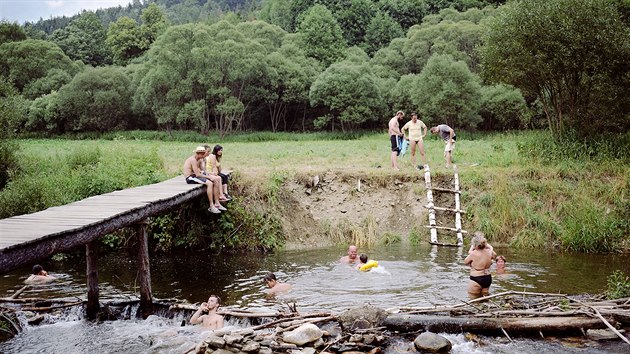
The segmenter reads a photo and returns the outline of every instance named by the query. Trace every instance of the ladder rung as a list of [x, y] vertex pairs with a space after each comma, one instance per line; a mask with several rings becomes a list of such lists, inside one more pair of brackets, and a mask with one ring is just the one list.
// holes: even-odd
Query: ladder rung
[[429, 241], [430, 244], [439, 246], [454, 247], [461, 247], [464, 245], [462, 244], [451, 244], [445, 243], [433, 242]]
[[432, 187], [428, 189], [445, 192], [457, 193], [461, 194], [461, 191], [457, 190], [450, 189], [444, 188], [434, 187]]
[[424, 205], [425, 208], [430, 209], [440, 210], [445, 211], [458, 212], [464, 214], [466, 214], [466, 211], [461, 209], [455, 209], [443, 207], [435, 207], [437, 206], [430, 207], [426, 205]]
[[446, 230], [450, 231], [459, 232], [466, 234], [468, 233], [467, 231], [463, 230], [459, 230], [454, 228], [438, 226], [425, 225], [426, 228], [433, 228], [441, 230]]

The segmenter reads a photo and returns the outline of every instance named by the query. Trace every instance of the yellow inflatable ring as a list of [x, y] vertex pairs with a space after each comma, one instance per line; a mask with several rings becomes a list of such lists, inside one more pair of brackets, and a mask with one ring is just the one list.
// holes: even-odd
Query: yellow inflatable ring
[[370, 269], [378, 266], [378, 262], [374, 260], [369, 260], [366, 264], [362, 265], [359, 269], [361, 271], [369, 271]]

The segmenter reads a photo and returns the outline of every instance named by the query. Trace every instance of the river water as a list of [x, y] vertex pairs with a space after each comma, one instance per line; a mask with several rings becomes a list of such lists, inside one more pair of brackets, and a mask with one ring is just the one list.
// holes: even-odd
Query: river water
[[[210, 293], [221, 297], [226, 308], [261, 310], [286, 308], [286, 303], [295, 303], [301, 312], [326, 310], [338, 312], [367, 303], [384, 308], [441, 304], [455, 304], [467, 299], [466, 288], [469, 270], [463, 265], [464, 249], [423, 245], [419, 246], [395, 245], [367, 250], [360, 250], [379, 262], [380, 270], [366, 273], [358, 272], [337, 262], [346, 249], [334, 248], [279, 252], [269, 255], [254, 254], [232, 255], [190, 252], [173, 256], [155, 256], [151, 259], [152, 295], [159, 299], [177, 299], [193, 303], [205, 301]], [[180, 326], [185, 319], [182, 315], [171, 318], [152, 316], [145, 320], [136, 319], [96, 323], [84, 321], [80, 309], [49, 316], [38, 326], [25, 326], [25, 330], [12, 340], [0, 344], [0, 353], [131, 353], [164, 352], [183, 353], [204, 337], [196, 326]], [[592, 255], [509, 250], [497, 248], [497, 253], [507, 256], [507, 274], [494, 277], [491, 293], [511, 290], [574, 294], [599, 293], [605, 290], [607, 276], [618, 268], [630, 275], [630, 263], [624, 255]], [[619, 344], [601, 344], [596, 342], [552, 339], [542, 340], [519, 339], [509, 344], [502, 338], [487, 338], [478, 346], [460, 335], [446, 335], [455, 345], [452, 353], [589, 353], [630, 352]], [[101, 255], [98, 264], [101, 300], [137, 298], [135, 257], [123, 253]], [[21, 297], [86, 297], [85, 264], [76, 260], [43, 264], [50, 274], [60, 278], [54, 284], [30, 288]], [[268, 298], [262, 278], [269, 271], [275, 272], [279, 279], [293, 284], [293, 291], [277, 298]], [[20, 288], [30, 269], [22, 268], [0, 278], [0, 296], [9, 296]], [[247, 325], [231, 319], [226, 325], [238, 327]]]

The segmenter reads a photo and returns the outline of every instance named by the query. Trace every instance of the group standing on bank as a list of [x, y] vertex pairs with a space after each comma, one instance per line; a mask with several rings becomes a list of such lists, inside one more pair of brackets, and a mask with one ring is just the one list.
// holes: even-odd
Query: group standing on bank
[[[400, 142], [400, 137], [410, 142], [411, 155], [411, 163], [418, 171], [426, 166], [426, 159], [423, 138], [427, 135], [427, 131], [439, 136], [445, 142], [444, 155], [447, 169], [452, 163], [452, 153], [454, 149], [456, 138], [455, 132], [452, 128], [445, 124], [441, 124], [428, 129], [426, 125], [420, 120], [415, 112], [411, 112], [411, 120], [405, 124], [401, 129], [399, 125], [405, 115], [403, 111], [398, 111], [395, 116], [389, 119], [388, 130], [391, 146], [391, 167], [395, 170], [399, 170], [398, 159], [402, 148]], [[423, 165], [416, 165], [416, 149], [420, 154]], [[404, 133], [408, 130], [408, 135]]]

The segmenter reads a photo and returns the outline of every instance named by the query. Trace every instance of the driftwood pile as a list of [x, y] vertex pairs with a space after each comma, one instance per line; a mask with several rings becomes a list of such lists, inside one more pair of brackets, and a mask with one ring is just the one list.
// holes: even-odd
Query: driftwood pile
[[[511, 341], [513, 336], [588, 335], [593, 330], [606, 329], [609, 333], [630, 345], [630, 340], [626, 337], [624, 329], [630, 328], [630, 298], [607, 300], [600, 297], [586, 296], [579, 297], [567, 295], [509, 291], [453, 305], [444, 305], [425, 307], [404, 307], [385, 310], [368, 305], [339, 313], [324, 312], [300, 313], [294, 305], [289, 307], [289, 311], [270, 311], [260, 312], [221, 307], [219, 313], [229, 318], [247, 318], [251, 327], [231, 331], [217, 330], [194, 348], [190, 348], [189, 353], [215, 353], [242, 352], [265, 353], [298, 352], [307, 353], [322, 352], [335, 353], [348, 352], [377, 353], [389, 346], [391, 337], [412, 341], [418, 348], [418, 334], [426, 332], [441, 333], [468, 333], [490, 335], [502, 335]], [[19, 298], [0, 298], [0, 312], [28, 311], [34, 313], [30, 325], [36, 325], [44, 313], [85, 304], [84, 300], [77, 298], [54, 299]], [[196, 310], [197, 306], [186, 304], [168, 304], [163, 301], [158, 303], [166, 315], [185, 311], [185, 319]], [[129, 309], [137, 299], [110, 304], [111, 309], [125, 305]]]

